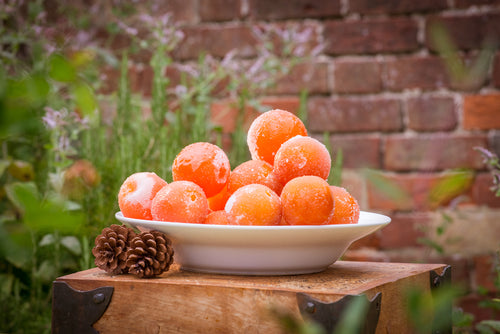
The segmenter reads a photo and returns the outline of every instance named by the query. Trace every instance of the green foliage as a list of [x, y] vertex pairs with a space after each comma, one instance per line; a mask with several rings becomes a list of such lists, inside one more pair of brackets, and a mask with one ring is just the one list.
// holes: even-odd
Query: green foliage
[[445, 285], [437, 288], [431, 293], [415, 288], [409, 288], [405, 294], [407, 302], [407, 311], [410, 320], [413, 324], [416, 333], [429, 333], [433, 331], [440, 332], [444, 331], [452, 326], [452, 304], [454, 299], [461, 295], [461, 291], [455, 287], [450, 285]]
[[449, 33], [443, 25], [436, 23], [430, 26], [431, 36], [431, 41], [441, 57], [445, 60], [445, 64], [452, 80], [452, 83], [459, 88], [464, 89], [477, 89], [481, 87], [488, 74], [488, 70], [492, 61], [496, 48], [495, 41], [491, 40], [487, 40], [483, 41], [483, 47], [477, 56], [467, 66], [466, 62], [460, 54]]

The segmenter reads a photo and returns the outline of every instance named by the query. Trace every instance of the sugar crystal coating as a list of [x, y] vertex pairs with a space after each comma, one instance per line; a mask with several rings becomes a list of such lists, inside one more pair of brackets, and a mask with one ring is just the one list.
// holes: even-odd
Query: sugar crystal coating
[[164, 187], [157, 193], [152, 202], [151, 209], [153, 220], [174, 222], [193, 223], [203, 224], [209, 212], [208, 201], [202, 188], [190, 181], [174, 181]]
[[206, 142], [197, 142], [183, 148], [180, 153], [176, 156], [172, 166], [172, 175], [174, 181], [181, 181], [181, 180], [194, 182], [202, 188], [207, 197], [212, 197], [221, 191], [227, 182], [230, 174], [230, 165], [229, 160], [224, 151], [217, 146]]
[[223, 210], [216, 210], [218, 211], [214, 211], [209, 214], [208, 215], [204, 223], [206, 224], [219, 225], [229, 225], [230, 223], [228, 218], [228, 214]]
[[333, 194], [328, 183], [322, 178], [315, 176], [302, 176], [293, 179], [286, 184], [283, 189], [281, 195], [281, 199], [285, 224], [292, 225], [323, 225], [329, 223], [334, 213], [335, 204]]
[[264, 161], [258, 160], [248, 160], [236, 167], [231, 173], [228, 182], [228, 191], [229, 195], [234, 193], [238, 189], [246, 185], [253, 184], [261, 184], [267, 186], [279, 195], [282, 188], [281, 184], [277, 179], [273, 173], [273, 166]]
[[152, 201], [158, 191], [168, 184], [155, 173], [145, 172], [139, 172], [131, 175], [124, 181], [120, 188], [118, 195], [118, 203], [121, 211], [124, 216], [130, 218], [152, 220], [151, 209]]
[[247, 134], [247, 143], [253, 160], [262, 160], [267, 162], [272, 165], [274, 164], [274, 156], [282, 144], [289, 139], [297, 135], [307, 136], [307, 131], [301, 120], [293, 114], [287, 111], [278, 109], [274, 109], [266, 112], [256, 118], [252, 123]]
[[330, 186], [335, 200], [335, 207], [334, 214], [330, 220], [329, 224], [355, 224], [358, 222], [360, 214], [360, 208], [357, 201], [345, 188], [334, 186]]
[[228, 214], [229, 221], [233, 224], [238, 225], [278, 225], [281, 220], [281, 202], [279, 196], [268, 187], [260, 184], [251, 184], [242, 187], [235, 191], [230, 197], [226, 203], [225, 210]]
[[312, 175], [320, 177], [326, 180], [329, 175], [331, 167], [331, 157], [325, 145], [313, 138], [299, 135], [287, 140], [280, 148], [276, 154], [274, 165], [274, 172], [281, 184], [285, 184], [294, 178], [301, 176]]

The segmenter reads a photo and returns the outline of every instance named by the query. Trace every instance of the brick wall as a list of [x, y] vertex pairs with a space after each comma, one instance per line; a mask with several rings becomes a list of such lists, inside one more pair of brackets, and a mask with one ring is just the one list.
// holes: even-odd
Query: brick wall
[[[294, 24], [315, 29], [311, 43], [323, 43], [327, 46], [312, 63], [298, 66], [263, 99], [270, 107], [298, 110], [300, 90], [307, 88], [309, 93], [307, 108], [309, 133], [320, 138], [328, 130], [333, 151], [342, 149], [344, 160], [344, 184], [357, 198], [363, 210], [382, 212], [391, 216], [394, 220], [387, 228], [355, 244], [346, 258], [411, 261], [416, 260], [450, 262], [456, 267], [456, 280], [465, 282], [472, 291], [482, 284], [492, 289], [493, 249], [478, 248], [478, 252], [463, 255], [450, 250], [440, 257], [429, 253], [417, 239], [431, 235], [432, 228], [449, 209], [455, 212], [467, 211], [471, 227], [463, 227], [462, 233], [468, 234], [478, 220], [487, 221], [484, 211], [495, 214], [500, 202], [488, 189], [492, 180], [474, 147], [481, 146], [500, 154], [500, 51], [493, 51], [482, 76], [467, 76], [487, 42], [500, 42], [500, 0], [388, 0], [384, 1], [364, 0], [173, 0], [157, 8], [158, 15], [170, 11], [181, 25], [186, 38], [175, 53], [176, 61], [183, 62], [195, 60], [202, 50], [221, 57], [234, 48], [242, 50], [241, 57], [249, 59], [256, 55], [251, 27], [260, 24]], [[466, 69], [455, 73], [449, 60], [441, 58], [433, 27], [445, 27]], [[143, 55], [138, 55], [131, 69], [132, 79], [137, 89], [148, 95], [150, 91], [151, 73]], [[470, 177], [435, 200], [436, 187], [459, 169], [473, 171]], [[397, 196], [392, 196], [372, 182], [373, 172], [367, 173], [366, 168], [375, 169], [377, 179], [398, 188]], [[496, 219], [491, 219], [484, 232], [484, 239], [500, 238]], [[221, 120], [215, 116], [226, 104], [222, 99], [211, 107], [216, 122]], [[168, 72], [174, 82], [179, 78], [173, 66]], [[235, 125], [222, 123], [228, 132]]]

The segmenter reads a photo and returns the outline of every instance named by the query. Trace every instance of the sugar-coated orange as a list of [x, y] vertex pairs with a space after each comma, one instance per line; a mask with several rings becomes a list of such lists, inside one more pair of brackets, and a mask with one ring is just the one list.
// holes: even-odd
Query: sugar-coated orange
[[168, 183], [154, 173], [150, 172], [139, 172], [131, 175], [124, 181], [120, 188], [118, 195], [118, 202], [120, 210], [124, 216], [130, 218], [152, 220], [151, 209], [151, 203], [157, 192], [165, 186]]
[[274, 165], [274, 171], [280, 182], [284, 185], [289, 181], [296, 177], [308, 175], [314, 175], [326, 180], [330, 172], [331, 166], [331, 158], [328, 149], [320, 142], [313, 138], [305, 136], [296, 136], [284, 142], [276, 154]]
[[153, 220], [174, 222], [193, 223], [203, 224], [209, 212], [208, 201], [202, 188], [194, 183], [189, 181], [175, 181], [161, 188], [154, 198], [151, 205], [151, 211]]
[[222, 225], [229, 225], [230, 223], [228, 218], [228, 214], [223, 210], [216, 210], [218, 211], [214, 211], [209, 214], [208, 215], [205, 221], [205, 224]]
[[208, 198], [209, 208], [213, 211], [224, 210], [225, 204], [226, 203], [229, 196], [227, 188], [227, 183], [220, 192], [213, 196]]
[[204, 191], [207, 197], [211, 197], [220, 192], [227, 183], [230, 173], [230, 165], [228, 157], [222, 149], [213, 144], [205, 142], [197, 142], [184, 147], [174, 160], [172, 167], [172, 175], [174, 181], [191, 181], [199, 185]]
[[247, 143], [253, 160], [262, 160], [274, 165], [274, 156], [282, 144], [289, 139], [297, 135], [307, 136], [307, 132], [306, 128], [301, 120], [293, 114], [287, 111], [278, 109], [274, 109], [266, 112], [256, 118], [252, 123], [247, 134]]
[[345, 188], [334, 186], [330, 186], [335, 200], [335, 205], [334, 214], [330, 220], [329, 224], [355, 224], [358, 222], [360, 214], [360, 208], [357, 201]]
[[226, 204], [225, 210], [228, 214], [229, 221], [235, 225], [279, 225], [282, 213], [280, 197], [268, 187], [260, 184], [251, 184], [242, 187], [237, 190], [231, 195]]
[[315, 176], [302, 176], [293, 179], [286, 184], [282, 190], [281, 197], [284, 219], [287, 225], [323, 225], [329, 223], [334, 213], [335, 204], [332, 190], [327, 182], [322, 178]]
[[231, 173], [228, 182], [228, 193], [231, 195], [238, 189], [246, 185], [253, 184], [261, 184], [267, 186], [279, 195], [282, 187], [273, 172], [273, 166], [264, 161], [258, 160], [250, 160], [244, 162], [235, 168]]

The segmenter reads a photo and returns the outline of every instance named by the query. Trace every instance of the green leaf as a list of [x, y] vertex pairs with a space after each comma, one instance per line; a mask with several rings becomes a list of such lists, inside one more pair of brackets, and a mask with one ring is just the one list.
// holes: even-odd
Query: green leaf
[[81, 255], [82, 251], [82, 248], [80, 242], [76, 237], [72, 236], [66, 236], [61, 239], [61, 244], [72, 253], [75, 255]]
[[479, 322], [477, 326], [476, 327], [479, 331], [481, 333], [500, 333], [500, 321], [496, 320], [484, 320], [480, 322]]
[[51, 260], [44, 260], [37, 269], [34, 274], [35, 277], [45, 282], [49, 282], [54, 280], [57, 276], [57, 271]]
[[362, 329], [361, 327], [362, 323], [358, 320], [365, 318], [367, 314], [369, 305], [369, 301], [363, 298], [359, 297], [352, 300], [348, 305], [346, 309], [342, 314], [342, 316], [338, 324], [335, 328], [334, 333], [337, 334], [349, 334], [360, 333]]
[[10, 161], [6, 159], [0, 159], [0, 177], [1, 177], [7, 168], [10, 164]]
[[74, 66], [63, 56], [59, 54], [55, 54], [50, 57], [49, 62], [49, 76], [53, 79], [57, 81], [67, 83], [76, 81], [77, 75], [76, 70]]
[[31, 207], [36, 206], [39, 200], [38, 197], [38, 191], [35, 184], [32, 182], [13, 182], [5, 186], [7, 197], [16, 208], [18, 210], [22, 213], [26, 212], [27, 207]]
[[474, 177], [473, 172], [469, 171], [458, 170], [449, 172], [431, 189], [428, 199], [431, 204], [436, 207], [458, 196], [463, 193], [471, 186], [473, 178]]
[[33, 231], [46, 232], [52, 232], [56, 230], [68, 233], [74, 233], [82, 226], [84, 218], [82, 212], [68, 212], [65, 208], [65, 202], [52, 198], [43, 201], [39, 199], [37, 189], [34, 183], [30, 182], [21, 183], [16, 182], [9, 184], [5, 187], [7, 196], [23, 216], [23, 222], [27, 227]]
[[39, 246], [43, 247], [44, 246], [48, 246], [54, 244], [56, 240], [53, 234], [47, 234], [43, 236], [39, 243]]
[[11, 295], [13, 288], [15, 277], [13, 274], [5, 273], [0, 273], [0, 296], [6, 296]]
[[93, 118], [95, 110], [97, 109], [97, 104], [96, 99], [91, 88], [87, 84], [80, 82], [72, 86], [72, 92], [77, 106], [83, 115], [90, 117], [88, 118]]
[[11, 224], [6, 223], [0, 224], [0, 257], [4, 257], [7, 261], [17, 268], [28, 269], [31, 262], [32, 251], [33, 247], [32, 242], [31, 235], [27, 229], [22, 225], [16, 222]]
[[453, 308], [452, 312], [453, 326], [458, 327], [468, 327], [472, 326], [474, 320], [474, 316], [470, 313], [465, 313], [462, 309], [458, 308]]
[[389, 199], [398, 203], [407, 204], [412, 202], [410, 195], [399, 186], [395, 181], [390, 179], [389, 176], [385, 175], [383, 172], [371, 169], [364, 169], [363, 173], [369, 183], [371, 183], [381, 194], [383, 196]]

